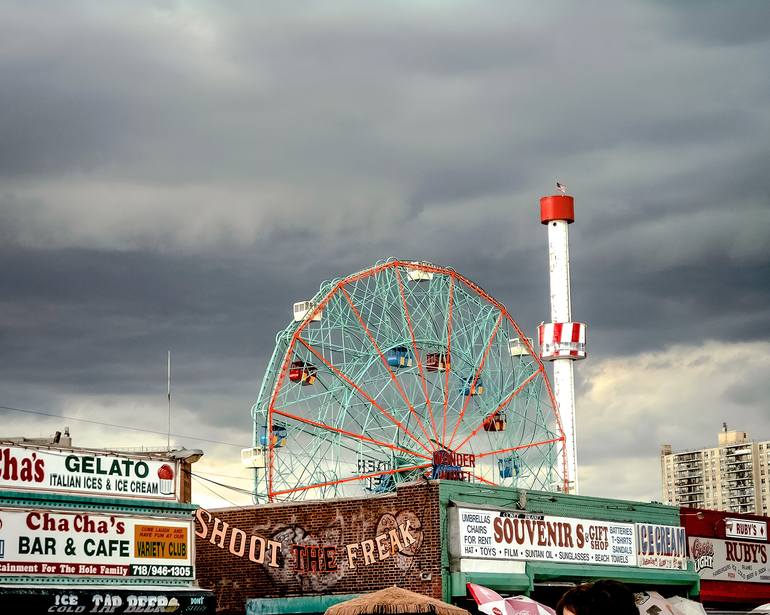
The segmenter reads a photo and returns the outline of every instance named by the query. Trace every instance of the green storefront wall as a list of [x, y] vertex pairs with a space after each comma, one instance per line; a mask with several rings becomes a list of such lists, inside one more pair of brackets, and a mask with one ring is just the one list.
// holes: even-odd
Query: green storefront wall
[[99, 512], [110, 512], [132, 514], [142, 514], [186, 517], [190, 517], [199, 506], [195, 504], [140, 499], [94, 497], [62, 494], [20, 491], [0, 490], [0, 507], [65, 509], [71, 511], [79, 510]]
[[324, 613], [330, 606], [357, 598], [362, 594], [339, 594], [337, 595], [312, 595], [297, 597], [275, 598], [256, 598], [247, 600], [245, 607], [246, 615], [278, 615], [313, 614]]
[[695, 596], [700, 592], [699, 578], [690, 564], [688, 570], [665, 570], [620, 566], [579, 565], [544, 562], [527, 562], [522, 573], [466, 572], [450, 571], [450, 563], [447, 509], [453, 504], [471, 505], [564, 517], [631, 523], [643, 523], [680, 526], [679, 508], [660, 504], [570, 495], [473, 484], [454, 481], [441, 481], [439, 491], [441, 526], [443, 598], [448, 601], [467, 595], [465, 583], [472, 582], [506, 593], [530, 594], [538, 583], [561, 582], [579, 583], [599, 578], [611, 578], [636, 586], [650, 588], [668, 586], [680, 595]]

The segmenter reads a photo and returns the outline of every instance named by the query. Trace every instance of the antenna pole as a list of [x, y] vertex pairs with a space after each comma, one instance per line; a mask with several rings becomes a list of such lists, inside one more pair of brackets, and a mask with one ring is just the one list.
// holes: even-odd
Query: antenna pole
[[171, 390], [170, 386], [171, 378], [171, 353], [169, 349], [168, 353], [167, 368], [167, 388], [168, 410], [168, 421], [167, 444], [167, 450], [170, 450], [170, 443], [171, 421]]

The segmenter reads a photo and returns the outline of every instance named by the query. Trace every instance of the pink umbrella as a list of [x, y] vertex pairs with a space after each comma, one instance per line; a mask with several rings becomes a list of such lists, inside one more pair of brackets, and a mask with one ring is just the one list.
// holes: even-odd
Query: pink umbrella
[[516, 596], [504, 598], [494, 591], [488, 588], [478, 585], [469, 583], [467, 586], [469, 591], [476, 602], [480, 611], [488, 615], [555, 615], [555, 611], [549, 607], [541, 604], [525, 596]]

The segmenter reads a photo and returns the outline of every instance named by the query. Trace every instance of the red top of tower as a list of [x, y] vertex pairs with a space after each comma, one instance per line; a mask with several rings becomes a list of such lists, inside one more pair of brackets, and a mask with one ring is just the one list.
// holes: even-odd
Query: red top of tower
[[540, 201], [541, 219], [541, 224], [547, 224], [552, 221], [557, 221], [561, 220], [570, 223], [574, 223], [574, 200], [572, 196], [564, 195], [554, 195], [541, 197]]

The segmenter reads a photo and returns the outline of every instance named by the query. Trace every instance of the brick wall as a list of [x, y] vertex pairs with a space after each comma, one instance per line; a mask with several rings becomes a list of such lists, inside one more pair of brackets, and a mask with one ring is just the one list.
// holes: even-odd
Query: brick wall
[[[394, 585], [441, 599], [440, 540], [438, 486], [434, 482], [403, 486], [394, 494], [358, 499], [345, 499], [224, 509], [209, 512], [200, 510], [196, 522], [196, 557], [197, 575], [201, 586], [216, 593], [218, 613], [243, 613], [246, 598], [283, 597], [318, 594], [343, 594], [368, 592]], [[265, 561], [256, 564], [252, 559], [258, 560], [263, 553]]]

